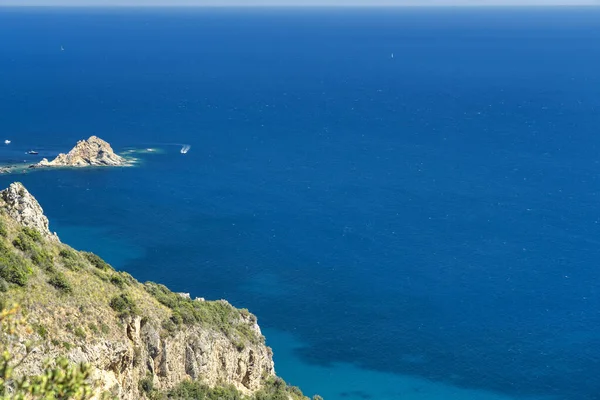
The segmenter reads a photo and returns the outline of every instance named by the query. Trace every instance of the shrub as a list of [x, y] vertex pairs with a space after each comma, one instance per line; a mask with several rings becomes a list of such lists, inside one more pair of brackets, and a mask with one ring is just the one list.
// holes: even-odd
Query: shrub
[[48, 337], [48, 333], [47, 328], [40, 324], [39, 324], [35, 326], [35, 331], [44, 339], [46, 339]]
[[68, 248], [64, 248], [60, 250], [59, 255], [64, 266], [69, 269], [76, 272], [83, 268], [82, 262], [81, 264], [81, 259], [78, 254], [73, 250]]
[[194, 400], [198, 399], [209, 400], [242, 400], [246, 398], [232, 385], [216, 387], [212, 388], [198, 381], [184, 381], [173, 389], [167, 392], [167, 398], [181, 400]]
[[108, 334], [110, 332], [110, 328], [104, 323], [102, 323], [100, 327], [101, 332], [104, 334]]
[[116, 273], [112, 275], [111, 275], [109, 281], [116, 286], [121, 289], [124, 289], [125, 285], [125, 280], [118, 274], [120, 273]]
[[269, 377], [265, 383], [264, 387], [260, 391], [255, 394], [255, 400], [272, 400], [307, 399], [298, 388], [288, 386], [283, 379], [276, 377]]
[[114, 310], [118, 312], [120, 317], [131, 316], [137, 315], [138, 311], [137, 307], [135, 303], [128, 294], [124, 293], [114, 297], [110, 301], [110, 307]]
[[27, 227], [23, 227], [22, 229], [22, 233], [23, 233], [28, 237], [34, 241], [39, 243], [42, 242], [42, 237], [41, 233], [37, 230], [33, 228]]
[[33, 248], [34, 244], [32, 239], [28, 236], [21, 232], [13, 241], [13, 246], [18, 249], [25, 252], [30, 250]]
[[48, 281], [48, 283], [55, 287], [57, 289], [64, 293], [72, 293], [73, 290], [71, 285], [68, 281], [66, 277], [60, 272], [56, 272], [58, 273], [53, 274]]
[[89, 322], [88, 327], [92, 333], [97, 334], [99, 334], [99, 330], [97, 326], [94, 323], [90, 323]]
[[0, 278], [4, 279], [7, 283], [8, 282], [16, 284], [20, 286], [24, 286], [27, 282], [28, 278], [31, 273], [31, 270], [23, 260], [14, 254], [12, 254], [8, 257], [4, 257], [0, 254]]
[[162, 323], [161, 325], [162, 327], [166, 331], [171, 334], [175, 333], [177, 330], [177, 325], [171, 320], [173, 319], [165, 319]]
[[31, 259], [34, 264], [44, 269], [49, 272], [54, 272], [55, 270], [53, 263], [54, 259], [52, 255], [44, 249], [37, 247], [33, 247], [31, 250]]
[[7, 281], [0, 277], [0, 292], [7, 292], [9, 288], [9, 285]]
[[139, 390], [144, 393], [149, 394], [154, 391], [153, 379], [152, 374], [148, 373], [145, 378], [141, 379], [139, 383]]
[[106, 270], [113, 269], [112, 267], [98, 256], [96, 254], [89, 252], [82, 252], [83, 256], [95, 267], [101, 270]]
[[108, 282], [109, 280], [109, 276], [104, 272], [96, 269], [91, 272], [100, 279], [105, 282]]
[[84, 339], [86, 338], [86, 334], [83, 328], [79, 327], [76, 327], [74, 331], [75, 336], [80, 337], [78, 338]]

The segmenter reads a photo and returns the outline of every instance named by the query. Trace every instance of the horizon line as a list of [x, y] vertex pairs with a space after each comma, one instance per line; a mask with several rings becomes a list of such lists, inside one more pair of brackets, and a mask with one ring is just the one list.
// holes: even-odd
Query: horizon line
[[270, 0], [257, 0], [258, 4], [249, 4], [245, 1], [234, 0], [229, 4], [211, 4], [212, 0], [204, 1], [209, 4], [189, 4], [191, 0], [174, 0], [165, 4], [161, 4], [136, 0], [112, 0], [113, 4], [107, 4], [106, 0], [94, 0], [90, 3], [78, 2], [69, 5], [67, 0], [57, 0], [57, 4], [49, 4], [39, 0], [30, 0], [29, 2], [21, 0], [0, 0], [0, 8], [19, 8], [23, 7], [58, 8], [152, 8], [285, 8], [491, 8], [557, 8], [600, 7], [600, 0], [577, 0], [576, 4], [565, 2], [565, 0], [546, 0], [546, 4], [541, 3], [540, 0], [487, 0], [483, 1], [475, 0], [459, 0], [453, 4], [444, 4], [447, 0], [430, 0], [424, 3], [417, 0], [408, 0], [403, 4], [388, 4], [389, 0], [380, 0], [375, 4], [332, 4], [330, 0], [325, 0], [325, 4], [318, 2], [310, 4], [286, 4], [279, 3], [269, 4]]
[[87, 5], [77, 4], [56, 4], [52, 5], [42, 4], [0, 4], [0, 8], [106, 8], [202, 8], [302, 8], [306, 9], [311, 8], [536, 8], [540, 9], [547, 8], [595, 8], [600, 7], [600, 3], [596, 4], [583, 3], [579, 4], [541, 4], [520, 4], [455, 4], [451, 5], [431, 4], [415, 4], [393, 5], [382, 4], [358, 5], [338, 5], [328, 4], [320, 5], [316, 4], [306, 5], [293, 4], [287, 5], [253, 5], [243, 4], [221, 5], [201, 5], [179, 4], [146, 4], [142, 5], [138, 4], [91, 4]]

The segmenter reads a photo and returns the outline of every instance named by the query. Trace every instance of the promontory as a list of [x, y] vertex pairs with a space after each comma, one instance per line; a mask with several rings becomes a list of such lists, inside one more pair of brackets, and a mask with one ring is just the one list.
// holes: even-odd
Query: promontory
[[[272, 351], [266, 345], [255, 316], [245, 309], [237, 309], [224, 300], [208, 301], [172, 292], [165, 286], [151, 282], [141, 283], [125, 272], [117, 271], [95, 254], [78, 251], [64, 244], [50, 231], [48, 219], [37, 201], [21, 183], [14, 183], [0, 193], [0, 399], [42, 399], [193, 400], [309, 400], [296, 388], [289, 386], [275, 375]], [[77, 156], [91, 161], [89, 153]], [[99, 143], [93, 137], [88, 143]]]

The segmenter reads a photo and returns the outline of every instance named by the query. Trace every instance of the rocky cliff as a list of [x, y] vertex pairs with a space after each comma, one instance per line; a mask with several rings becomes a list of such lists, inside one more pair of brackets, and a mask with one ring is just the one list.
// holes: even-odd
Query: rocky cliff
[[[0, 193], [0, 304], [17, 303], [21, 305], [33, 330], [29, 336], [10, 345], [18, 351], [25, 351], [24, 340], [33, 340], [37, 347], [19, 368], [18, 373], [24, 375], [40, 373], [44, 360], [62, 355], [74, 362], [89, 362], [94, 368], [93, 378], [97, 380], [97, 395], [108, 393], [119, 399], [145, 399], [150, 394], [141, 389], [150, 383], [154, 391], [164, 391], [175, 387], [182, 382], [199, 380], [210, 386], [232, 385], [242, 394], [251, 395], [262, 389], [275, 374], [271, 350], [266, 346], [255, 316], [244, 310], [236, 309], [224, 300], [215, 301], [193, 300], [186, 296], [169, 291], [165, 286], [150, 282], [142, 284], [126, 273], [116, 271], [95, 254], [76, 251], [60, 242], [57, 236], [51, 233], [41, 207], [33, 196], [21, 184], [15, 183]], [[305, 399], [296, 390], [286, 395], [290, 399]]]
[[32, 228], [36, 230], [46, 238], [53, 241], [58, 241], [58, 237], [50, 232], [48, 219], [44, 214], [43, 210], [37, 201], [25, 188], [21, 183], [13, 183], [7, 189], [0, 191], [0, 210], [4, 210], [9, 217], [19, 224], [23, 226]]
[[123, 166], [128, 164], [127, 160], [119, 155], [115, 154], [109, 143], [95, 136], [91, 136], [89, 139], [79, 141], [73, 149], [66, 154], [59, 154], [52, 162], [45, 159], [34, 165], [34, 167], [74, 167], [97, 166]]

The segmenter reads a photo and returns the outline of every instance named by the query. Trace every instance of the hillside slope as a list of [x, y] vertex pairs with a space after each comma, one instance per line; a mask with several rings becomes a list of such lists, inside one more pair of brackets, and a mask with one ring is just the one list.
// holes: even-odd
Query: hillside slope
[[[150, 393], [165, 393], [188, 381], [201, 381], [211, 387], [232, 385], [240, 395], [254, 396], [276, 381], [271, 349], [266, 346], [255, 316], [244, 310], [236, 309], [224, 300], [215, 301], [193, 300], [184, 295], [176, 294], [159, 284], [138, 282], [125, 272], [118, 272], [94, 254], [76, 251], [63, 243], [49, 229], [48, 221], [36, 199], [19, 182], [0, 192], [0, 305], [19, 303], [33, 331], [29, 338], [38, 345], [17, 372], [22, 375], [40, 373], [44, 360], [64, 355], [73, 362], [89, 362], [94, 368], [93, 378], [99, 381], [98, 393], [107, 392], [120, 399], [137, 399], [150, 397]], [[298, 390], [282, 385], [288, 399], [304, 398]], [[12, 343], [16, 351], [24, 351], [24, 343]]]

